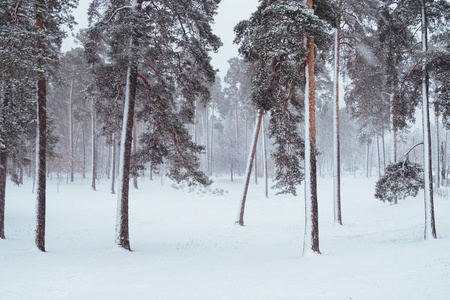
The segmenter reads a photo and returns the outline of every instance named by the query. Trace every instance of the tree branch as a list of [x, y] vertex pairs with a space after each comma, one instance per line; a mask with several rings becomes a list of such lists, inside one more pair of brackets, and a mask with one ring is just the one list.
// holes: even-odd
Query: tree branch
[[106, 23], [108, 23], [114, 18], [116, 14], [122, 10], [126, 9], [130, 9], [133, 7], [131, 6], [125, 6], [121, 7], [115, 10], [113, 13], [107, 21]]

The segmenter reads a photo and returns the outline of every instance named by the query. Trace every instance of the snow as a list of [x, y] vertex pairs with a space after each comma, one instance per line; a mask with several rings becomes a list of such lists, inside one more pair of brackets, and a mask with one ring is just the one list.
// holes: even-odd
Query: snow
[[47, 197], [47, 214], [46, 253], [42, 253], [34, 247], [34, 201], [31, 179], [19, 188], [8, 181], [6, 207], [6, 240], [0, 240], [0, 294], [3, 299], [249, 299], [450, 299], [450, 199], [435, 197], [436, 219], [438, 239], [423, 241], [424, 212], [423, 195], [401, 201], [395, 206], [374, 199], [375, 178], [342, 177], [342, 198], [343, 226], [333, 225], [333, 178], [318, 178], [318, 185], [321, 255], [302, 256], [304, 221], [304, 198], [287, 195], [274, 196], [276, 191], [270, 190], [270, 199], [264, 198], [264, 185], [250, 184], [246, 209], [246, 227], [234, 225], [242, 184], [242, 177], [230, 183], [228, 177], [216, 178], [212, 187], [226, 190], [223, 194], [214, 194], [206, 190], [191, 190], [177, 186], [167, 179], [163, 183], [157, 176], [153, 182], [140, 178], [140, 190], [130, 189], [130, 236], [133, 253], [120, 249], [114, 244], [115, 228], [116, 196], [110, 193], [110, 181], [100, 181], [95, 192], [90, 189], [89, 180], [60, 185], [58, 194], [56, 178], [48, 180]]

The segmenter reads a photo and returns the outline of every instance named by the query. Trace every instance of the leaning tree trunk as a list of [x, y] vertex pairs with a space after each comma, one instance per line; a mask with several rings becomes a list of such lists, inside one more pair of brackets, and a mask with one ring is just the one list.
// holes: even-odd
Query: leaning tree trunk
[[[36, 165], [37, 187], [37, 196], [36, 216], [37, 220], [36, 225], [36, 231], [35, 242], [37, 247], [40, 251], [45, 252], [45, 232], [46, 210], [46, 129], [46, 80], [45, 75], [42, 74], [39, 79], [37, 85], [37, 123], [36, 146]], [[41, 33], [44, 31], [44, 21], [38, 13], [36, 16], [36, 25]], [[38, 44], [39, 48], [44, 49], [42, 37], [38, 37]], [[39, 2], [44, 2], [41, 0], [36, 0], [36, 6], [40, 6]], [[42, 67], [43, 62], [41, 57], [40, 66]]]
[[253, 164], [254, 159], [257, 145], [258, 137], [261, 125], [264, 112], [263, 110], [259, 110], [257, 120], [255, 125], [253, 139], [250, 153], [247, 162], [247, 166], [245, 174], [245, 179], [243, 192], [240, 209], [239, 211], [238, 220], [236, 221], [240, 226], [244, 226], [244, 215], [247, 195], [249, 183], [250, 181]]
[[340, 142], [339, 129], [340, 125], [339, 118], [339, 83], [340, 61], [340, 24], [338, 24], [338, 27], [335, 32], [335, 51], [334, 74], [334, 99], [335, 103], [333, 106], [333, 172], [333, 183], [334, 191], [333, 195], [334, 205], [334, 223], [342, 225], [341, 206], [340, 179]]
[[[315, 84], [314, 61], [314, 38], [308, 37], [306, 40], [306, 46], [308, 53], [306, 64], [305, 73], [306, 80], [305, 81], [305, 229], [303, 249], [303, 255], [311, 251], [320, 254], [319, 245], [318, 208], [316, 169], [316, 139], [315, 116]], [[309, 9], [313, 9], [313, 0], [305, 0]]]
[[431, 134], [429, 114], [429, 80], [428, 76], [426, 55], [428, 50], [428, 28], [426, 6], [426, 0], [422, 0], [422, 49], [425, 57], [422, 63], [422, 106], [423, 128], [424, 150], [424, 173], [425, 183], [424, 194], [425, 216], [425, 220], [424, 239], [436, 238], [436, 234], [434, 210], [432, 173], [432, 162], [431, 139]]

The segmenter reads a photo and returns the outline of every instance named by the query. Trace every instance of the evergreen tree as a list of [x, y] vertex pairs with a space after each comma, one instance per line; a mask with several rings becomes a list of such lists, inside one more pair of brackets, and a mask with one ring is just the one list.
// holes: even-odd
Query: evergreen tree
[[[315, 127], [315, 104], [313, 100], [315, 92], [314, 79], [314, 40], [319, 47], [324, 47], [329, 38], [326, 31], [330, 29], [330, 25], [336, 26], [337, 12], [336, 8], [327, 1], [316, 1], [313, 11], [312, 1], [305, 2], [284, 0], [272, 1], [262, 1], [250, 19], [239, 23], [235, 28], [236, 40], [241, 46], [239, 50], [246, 60], [250, 62], [253, 70], [252, 81], [253, 88], [252, 99], [258, 110], [270, 112], [271, 117], [270, 134], [275, 140], [277, 150], [273, 155], [278, 163], [277, 170], [278, 187], [282, 187], [289, 192], [295, 192], [295, 188], [302, 179], [302, 172], [299, 162], [303, 147], [298, 130], [298, 123], [301, 119], [300, 113], [302, 106], [302, 86], [307, 86], [304, 97], [309, 100], [305, 106], [305, 129], [308, 139], [306, 145], [309, 152], [305, 153], [306, 159], [307, 184], [306, 202], [310, 209], [306, 209], [305, 246], [305, 251], [310, 251], [319, 252], [318, 235], [318, 223], [315, 172], [316, 168]], [[307, 65], [305, 72], [306, 81], [302, 80], [303, 68]], [[309, 37], [309, 43], [304, 44]]]
[[[2, 37], [1, 51], [2, 67], [2, 87], [4, 92], [3, 103], [9, 103], [8, 107], [19, 102], [15, 100], [13, 89], [18, 89], [29, 93], [32, 80], [37, 82], [37, 119], [38, 129], [36, 146], [38, 178], [36, 244], [41, 251], [45, 251], [45, 183], [46, 174], [45, 170], [46, 160], [46, 89], [47, 85], [46, 78], [52, 68], [52, 62], [56, 60], [61, 42], [65, 34], [61, 26], [67, 24], [70, 28], [73, 23], [73, 18], [70, 14], [71, 9], [77, 4], [76, 0], [55, 1], [51, 0], [40, 0], [24, 2], [20, 1], [7, 0], [2, 3], [0, 10], [1, 18], [0, 24], [1, 28], [0, 33]], [[25, 111], [29, 104], [25, 101], [18, 108]], [[8, 142], [4, 141], [2, 146], [7, 146]], [[7, 161], [4, 156], [2, 162]]]
[[147, 129], [141, 140], [141, 148], [136, 155], [143, 162], [151, 162], [152, 167], [164, 162], [169, 165], [169, 176], [177, 181], [187, 180], [191, 184], [210, 184], [209, 179], [198, 170], [199, 164], [197, 156], [203, 149], [192, 142], [185, 124], [193, 122], [195, 100], [205, 103], [210, 99], [209, 86], [214, 80], [215, 72], [211, 66], [208, 51], [216, 51], [221, 44], [220, 39], [212, 33], [210, 25], [217, 10], [218, 1], [181, 0], [163, 1], [132, 0], [129, 5], [124, 1], [96, 0], [92, 2], [89, 14], [91, 23], [90, 38], [87, 49], [92, 61], [98, 60], [95, 41], [100, 38], [109, 46], [108, 57], [112, 64], [120, 69], [126, 69], [125, 99], [122, 126], [117, 222], [116, 229], [116, 243], [126, 249], [130, 249], [128, 230], [128, 193], [131, 153], [131, 146], [134, 110], [137, 94], [143, 107], [138, 113], [138, 117], [146, 121]]
[[415, 197], [424, 186], [423, 174], [423, 170], [421, 166], [417, 164], [409, 162], [409, 160], [405, 160], [394, 164], [389, 164], [386, 168], [385, 175], [378, 180], [376, 184], [376, 188], [375, 197], [384, 202], [386, 201], [391, 202], [397, 201], [397, 199], [403, 199], [409, 196]]

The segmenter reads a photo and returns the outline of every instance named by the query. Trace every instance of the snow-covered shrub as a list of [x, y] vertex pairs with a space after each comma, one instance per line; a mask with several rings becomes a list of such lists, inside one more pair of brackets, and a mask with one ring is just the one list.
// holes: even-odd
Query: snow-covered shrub
[[375, 197], [384, 202], [386, 201], [391, 202], [397, 199], [403, 199], [409, 196], [417, 196], [419, 189], [424, 188], [423, 170], [421, 166], [415, 163], [412, 163], [407, 160], [406, 161], [388, 165], [385, 171], [385, 175], [377, 181], [376, 186]]

